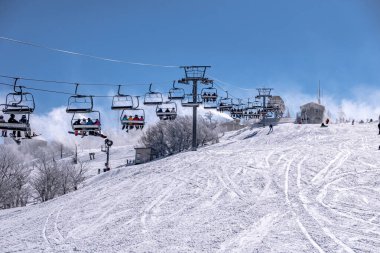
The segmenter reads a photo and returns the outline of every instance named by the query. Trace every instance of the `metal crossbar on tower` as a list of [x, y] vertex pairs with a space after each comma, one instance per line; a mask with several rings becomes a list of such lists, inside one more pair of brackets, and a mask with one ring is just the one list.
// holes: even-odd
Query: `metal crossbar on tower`
[[199, 104], [197, 100], [198, 95], [197, 86], [198, 81], [205, 85], [214, 83], [213, 82], [213, 80], [211, 80], [205, 77], [206, 70], [212, 66], [181, 66], [185, 73], [185, 77], [177, 81], [179, 82], [177, 83], [190, 84], [191, 81], [193, 86], [192, 93], [193, 100], [192, 103], [189, 103], [186, 105], [188, 106], [192, 104], [193, 110], [193, 115], [192, 136], [192, 150], [195, 151], [197, 150], [197, 108]]

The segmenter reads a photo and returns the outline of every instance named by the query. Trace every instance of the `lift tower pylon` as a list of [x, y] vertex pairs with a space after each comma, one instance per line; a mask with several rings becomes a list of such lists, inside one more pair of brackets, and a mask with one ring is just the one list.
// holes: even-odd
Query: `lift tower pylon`
[[[258, 99], [262, 99], [263, 103], [262, 104], [262, 109], [265, 111], [267, 107], [267, 98], [268, 100], [272, 97], [271, 92], [274, 89], [272, 88], [257, 88], [258, 93], [260, 93], [254, 98]], [[267, 115], [265, 114], [263, 114], [264, 120], [263, 122], [264, 126], [265, 126]]]
[[212, 66], [181, 66], [185, 73], [185, 77], [180, 80], [178, 80], [178, 83], [186, 84], [190, 84], [191, 81], [193, 86], [192, 93], [192, 102], [193, 112], [192, 138], [192, 151], [196, 151], [197, 149], [197, 108], [199, 105], [198, 100], [197, 102], [198, 96], [197, 85], [199, 80], [202, 84], [208, 85], [206, 84], [211, 84], [214, 82], [213, 81], [205, 77], [206, 70]]

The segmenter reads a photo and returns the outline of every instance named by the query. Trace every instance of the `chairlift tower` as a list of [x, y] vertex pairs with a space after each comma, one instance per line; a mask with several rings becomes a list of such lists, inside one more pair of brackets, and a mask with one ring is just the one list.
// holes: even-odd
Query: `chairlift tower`
[[[258, 99], [262, 99], [263, 103], [262, 104], [262, 109], [265, 110], [267, 106], [267, 98], [268, 100], [272, 97], [271, 92], [274, 89], [272, 88], [257, 88], [258, 93], [260, 93], [254, 98]], [[267, 117], [267, 114], [264, 114], [264, 121], [263, 125], [265, 126], [265, 122]]]
[[178, 80], [178, 83], [186, 84], [190, 84], [192, 82], [193, 87], [192, 91], [193, 103], [193, 114], [192, 137], [192, 151], [196, 151], [197, 149], [197, 108], [199, 105], [197, 100], [198, 98], [198, 94], [197, 87], [198, 81], [205, 85], [214, 83], [213, 82], [213, 80], [211, 80], [205, 77], [206, 70], [212, 66], [181, 66], [185, 73], [185, 77], [180, 80]]

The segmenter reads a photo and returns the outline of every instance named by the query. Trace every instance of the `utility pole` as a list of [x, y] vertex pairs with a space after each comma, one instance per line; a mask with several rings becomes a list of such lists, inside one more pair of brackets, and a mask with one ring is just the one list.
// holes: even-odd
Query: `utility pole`
[[193, 86], [192, 89], [192, 101], [189, 106], [193, 107], [193, 114], [192, 137], [192, 151], [196, 151], [197, 149], [197, 108], [201, 102], [202, 101], [198, 101], [198, 94], [197, 87], [198, 81], [205, 85], [214, 83], [213, 82], [213, 81], [205, 77], [205, 73], [207, 69], [211, 67], [212, 66], [181, 66], [180, 68], [184, 69], [185, 73], [185, 77], [180, 80], [178, 80], [178, 83], [189, 84], [191, 81]]

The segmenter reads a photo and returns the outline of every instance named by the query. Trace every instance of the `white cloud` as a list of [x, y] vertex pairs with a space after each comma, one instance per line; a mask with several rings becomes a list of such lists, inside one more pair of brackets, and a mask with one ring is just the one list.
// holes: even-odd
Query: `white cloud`
[[[363, 120], [370, 119], [378, 119], [380, 112], [380, 90], [376, 90], [368, 88], [362, 87], [363, 88], [357, 87], [351, 91], [354, 94], [351, 99], [344, 99], [340, 100], [330, 95], [322, 97], [322, 101], [321, 102], [332, 115], [333, 119], [339, 118], [341, 110], [345, 114], [347, 119]], [[312, 95], [299, 92], [295, 91], [291, 91], [280, 95], [284, 98], [286, 106], [288, 107], [293, 117], [300, 109], [300, 105], [307, 103], [312, 101], [317, 102], [317, 97]]]

